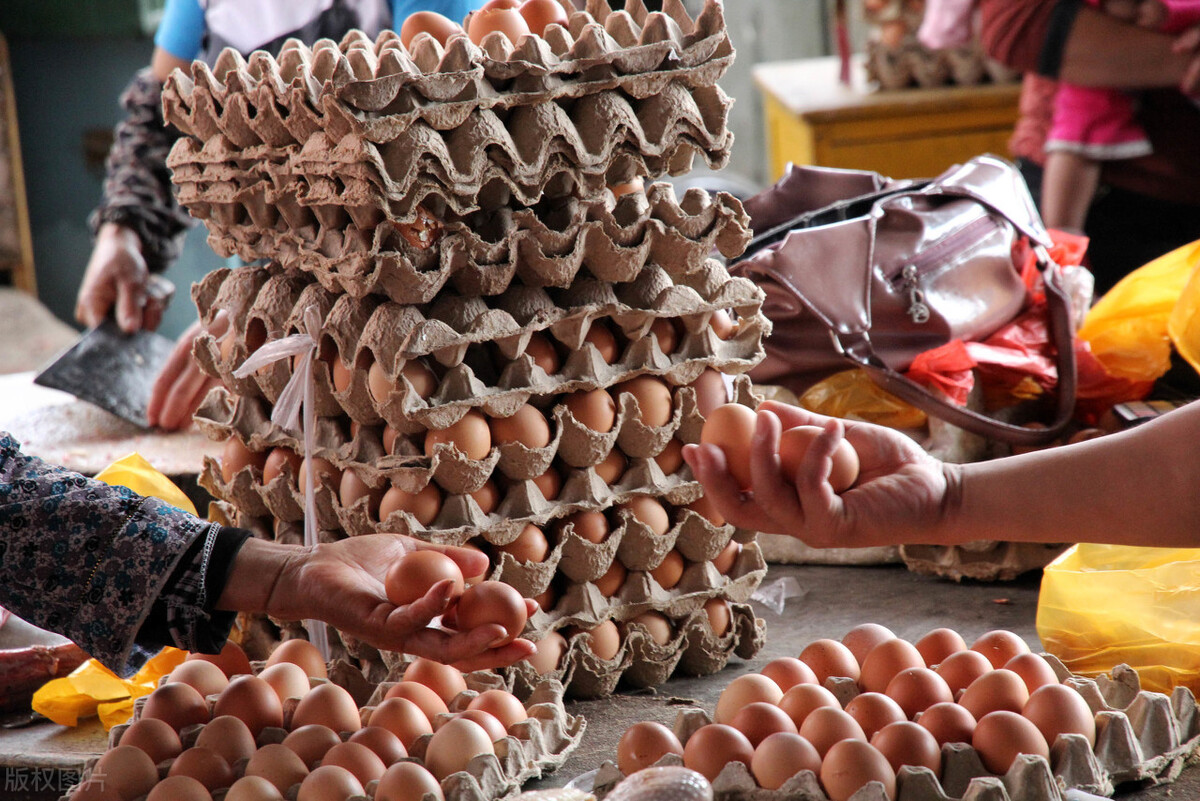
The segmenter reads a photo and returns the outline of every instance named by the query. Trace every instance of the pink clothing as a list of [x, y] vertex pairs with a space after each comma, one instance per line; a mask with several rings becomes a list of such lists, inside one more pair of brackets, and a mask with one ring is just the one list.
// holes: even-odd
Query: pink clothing
[[1166, 18], [1160, 29], [1163, 33], [1177, 33], [1200, 23], [1200, 0], [1159, 0], [1166, 8]]
[[973, 22], [976, 12], [976, 0], [926, 0], [924, 15], [917, 36], [922, 45], [932, 49], [945, 49], [965, 46], [973, 40]]

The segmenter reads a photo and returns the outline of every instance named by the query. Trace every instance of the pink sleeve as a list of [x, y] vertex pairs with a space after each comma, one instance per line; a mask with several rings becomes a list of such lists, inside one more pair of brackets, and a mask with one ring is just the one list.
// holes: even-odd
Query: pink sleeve
[[918, 39], [924, 45], [932, 49], [945, 49], [967, 45], [972, 39], [972, 22], [976, 4], [974, 0], [926, 0], [924, 17], [918, 33]]
[[1178, 32], [1200, 23], [1200, 0], [1158, 0], [1166, 7], [1167, 17], [1162, 27], [1163, 32], [1173, 33]]

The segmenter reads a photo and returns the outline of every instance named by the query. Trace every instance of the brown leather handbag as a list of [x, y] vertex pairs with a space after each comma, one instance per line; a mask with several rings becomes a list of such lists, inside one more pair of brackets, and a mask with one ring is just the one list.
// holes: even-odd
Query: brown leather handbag
[[[756, 234], [745, 254], [731, 266], [731, 273], [753, 279], [766, 293], [764, 312], [775, 328], [766, 342], [767, 358], [752, 376], [761, 383], [805, 384], [851, 365], [863, 368], [879, 386], [925, 411], [969, 431], [1014, 444], [1042, 444], [1060, 435], [1074, 414], [1076, 378], [1070, 305], [1060, 281], [1060, 270], [1046, 252], [1051, 242], [1022, 178], [1009, 161], [983, 154], [928, 181], [895, 181], [874, 173], [794, 166], [778, 184], [746, 202]], [[1017, 260], [1023, 240], [1033, 248], [1043, 280], [1058, 371], [1055, 417], [1043, 430], [1003, 422], [952, 403], [901, 374], [918, 354], [956, 339], [982, 339], [1019, 315], [1029, 300]]]

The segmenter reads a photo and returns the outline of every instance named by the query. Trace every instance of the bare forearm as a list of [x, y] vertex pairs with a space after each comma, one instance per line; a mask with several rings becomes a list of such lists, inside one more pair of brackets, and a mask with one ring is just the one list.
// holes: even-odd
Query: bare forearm
[[961, 497], [938, 531], [938, 540], [948, 543], [981, 540], [1000, 540], [1050, 542], [1093, 542], [1192, 548], [1200, 543], [1200, 450], [1196, 447], [1200, 426], [1200, 404], [1193, 404], [1139, 428], [1063, 448], [1049, 449], [1020, 456], [962, 466]]
[[218, 610], [238, 611], [254, 613], [268, 611], [268, 602], [279, 578], [290, 559], [298, 555], [305, 549], [301, 546], [287, 546], [251, 538], [245, 542], [235, 557], [231, 571], [216, 606]]
[[1190, 60], [1190, 55], [1171, 52], [1174, 37], [1123, 22], [1094, 9], [1086, 7], [1079, 10], [1062, 54], [1061, 80], [1083, 86], [1103, 86], [1124, 89], [1174, 87], [1180, 84]]

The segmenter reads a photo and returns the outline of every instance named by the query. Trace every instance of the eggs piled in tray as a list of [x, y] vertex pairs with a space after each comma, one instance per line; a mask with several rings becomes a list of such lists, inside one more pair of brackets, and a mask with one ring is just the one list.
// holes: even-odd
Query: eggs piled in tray
[[[511, 668], [508, 679], [525, 692], [552, 678], [577, 697], [607, 694], [621, 680], [640, 686], [659, 684], [677, 670], [699, 675], [719, 670], [733, 653], [749, 657], [762, 645], [762, 629], [747, 602], [766, 570], [752, 533], [729, 526], [706, 500], [682, 459], [682, 445], [698, 441], [707, 413], [730, 400], [753, 406], [747, 371], [761, 360], [770, 324], [761, 313], [762, 293], [751, 282], [729, 277], [722, 260], [740, 253], [750, 238], [747, 215], [733, 196], [692, 189], [680, 196], [654, 177], [688, 171], [695, 157], [719, 168], [729, 155], [728, 102], [715, 83], [733, 58], [719, 1], [708, 0], [693, 19], [677, 0], [652, 13], [637, 1], [616, 12], [600, 1], [578, 12], [568, 3], [531, 0], [517, 8], [495, 2], [436, 39], [432, 29], [285, 46], [279, 56], [224, 54], [215, 65], [175, 73], [164, 89], [166, 117], [186, 134], [170, 155], [181, 202], [208, 226], [214, 247], [255, 264], [212, 272], [192, 289], [206, 327], [193, 350], [202, 369], [222, 382], [200, 409], [199, 424], [225, 447], [221, 459], [207, 462], [201, 481], [220, 501], [222, 519], [278, 541], [302, 542], [308, 507], [324, 541], [386, 530], [484, 550], [493, 560], [488, 575], [539, 601], [524, 634], [540, 644], [536, 658]], [[299, 359], [284, 358], [250, 371], [239, 368], [265, 344], [298, 334], [314, 340], [310, 431], [271, 422], [286, 387], [296, 390]], [[373, 683], [393, 679], [401, 658], [341, 636], [332, 643], [337, 657], [351, 657]], [[526, 14], [534, 5], [556, 20], [517, 38], [477, 25], [485, 16]], [[317, 476], [310, 508], [303, 472]]]
[[811, 642], [798, 657], [774, 659], [759, 672], [738, 676], [722, 691], [712, 715], [701, 709], [681, 710], [672, 729], [650, 721], [631, 725], [618, 744], [616, 762], [605, 762], [595, 777], [596, 794], [602, 797], [626, 777], [652, 765], [683, 765], [705, 775], [719, 799], [846, 801], [1062, 801], [1066, 788], [1107, 795], [1126, 782], [1170, 782], [1200, 747], [1200, 717], [1194, 695], [1182, 686], [1169, 695], [1141, 690], [1136, 672], [1125, 665], [1094, 679], [1072, 675], [1054, 656], [1033, 653], [1019, 636], [1004, 630], [986, 632], [969, 647], [954, 630], [936, 629], [912, 644], [875, 623], [853, 628], [841, 641], [828, 639]]
[[152, 693], [137, 700], [133, 721], [112, 728], [108, 750], [87, 765], [78, 786], [65, 797], [66, 801], [107, 798], [154, 801], [250, 801], [356, 799], [383, 801], [481, 801], [514, 795], [523, 782], [558, 767], [583, 736], [585, 721], [565, 712], [562, 685], [547, 680], [518, 699], [493, 672], [464, 673], [421, 658], [407, 662], [399, 680], [370, 689], [352, 670], [329, 673], [316, 648], [304, 640], [288, 640], [277, 647], [265, 664], [252, 665], [236, 646], [228, 645], [220, 657], [191, 655], [174, 668]]

